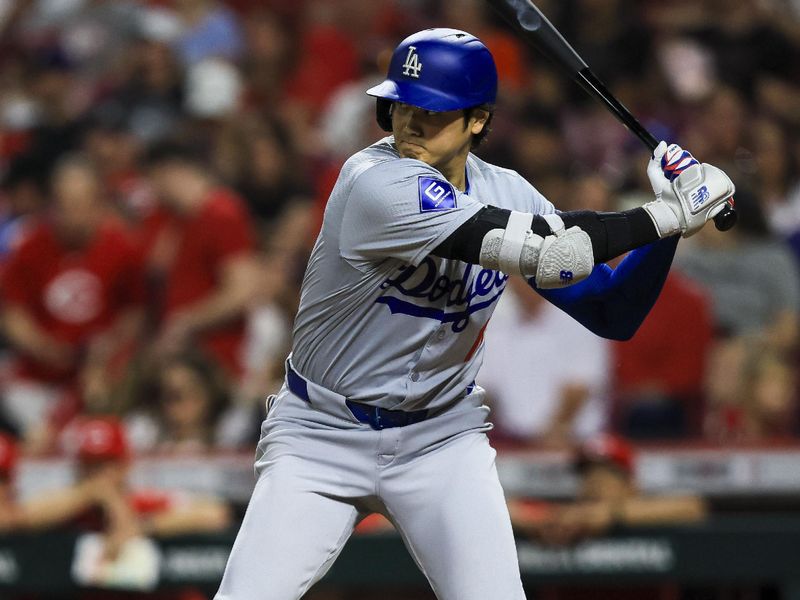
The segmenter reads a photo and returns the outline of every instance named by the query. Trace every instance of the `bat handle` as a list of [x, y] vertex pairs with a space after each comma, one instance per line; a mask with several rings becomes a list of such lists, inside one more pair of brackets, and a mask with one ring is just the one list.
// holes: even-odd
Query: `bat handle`
[[[576, 80], [590, 95], [602, 101], [617, 119], [621, 122], [647, 146], [651, 152], [655, 150], [659, 142], [607, 89], [603, 83], [593, 74], [589, 68], [585, 67], [577, 73]], [[725, 205], [713, 218], [716, 228], [720, 231], [726, 231], [730, 229], [736, 224], [738, 217], [733, 207], [734, 203], [733, 198], [729, 198]]]

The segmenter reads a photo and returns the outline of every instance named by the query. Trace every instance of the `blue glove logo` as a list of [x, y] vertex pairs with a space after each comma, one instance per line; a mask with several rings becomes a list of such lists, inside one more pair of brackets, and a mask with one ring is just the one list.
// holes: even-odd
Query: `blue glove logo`
[[697, 211], [710, 197], [710, 193], [706, 185], [704, 185], [693, 192], [690, 197], [693, 211]]

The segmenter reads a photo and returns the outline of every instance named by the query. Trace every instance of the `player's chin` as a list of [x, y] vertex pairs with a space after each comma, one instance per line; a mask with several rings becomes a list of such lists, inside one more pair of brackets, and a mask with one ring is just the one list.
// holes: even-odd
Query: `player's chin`
[[398, 152], [402, 158], [410, 158], [420, 160], [424, 160], [424, 158], [427, 154], [423, 147], [412, 143], [404, 142], [400, 142], [397, 146]]

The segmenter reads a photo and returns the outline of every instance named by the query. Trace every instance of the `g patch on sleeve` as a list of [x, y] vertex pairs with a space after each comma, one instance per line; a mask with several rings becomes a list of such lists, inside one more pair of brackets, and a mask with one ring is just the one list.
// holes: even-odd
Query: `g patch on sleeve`
[[443, 211], [453, 209], [457, 207], [456, 200], [456, 195], [452, 185], [439, 179], [424, 177], [418, 177], [420, 212]]

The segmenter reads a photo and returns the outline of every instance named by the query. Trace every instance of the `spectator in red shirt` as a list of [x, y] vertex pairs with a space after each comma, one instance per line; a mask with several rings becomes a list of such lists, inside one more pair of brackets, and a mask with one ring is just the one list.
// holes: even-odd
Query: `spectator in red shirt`
[[[96, 587], [114, 587], [119, 585], [118, 572], [136, 572], [140, 577], [154, 562], [157, 568], [157, 554], [147, 537], [223, 531], [230, 526], [230, 510], [225, 502], [211, 497], [195, 497], [187, 493], [152, 490], [132, 490], [128, 484], [129, 454], [125, 432], [118, 419], [106, 416], [78, 418], [65, 433], [75, 459], [77, 479], [72, 485], [37, 496], [14, 506], [14, 527], [32, 531], [64, 526], [92, 532], [80, 538], [76, 546], [75, 570], [73, 574], [79, 584]], [[196, 590], [184, 588], [136, 596], [150, 600], [195, 600], [202, 597]], [[109, 591], [81, 594], [79, 598], [129, 598], [128, 594], [117, 595]], [[94, 552], [92, 546], [101, 543], [101, 552]]]
[[73, 485], [32, 498], [19, 505], [19, 525], [32, 530], [68, 525], [77, 525], [84, 529], [103, 530], [108, 534], [108, 544], [117, 546], [136, 535], [175, 535], [186, 533], [224, 530], [230, 523], [230, 511], [225, 503], [214, 498], [201, 498], [182, 493], [145, 489], [132, 490], [128, 482], [130, 455], [127, 437], [122, 423], [116, 417], [99, 415], [77, 418], [64, 432], [64, 445], [68, 447], [68, 452], [76, 461], [77, 480]]
[[73, 155], [63, 159], [55, 168], [52, 179], [53, 208], [48, 217], [32, 228], [23, 242], [9, 257], [2, 277], [2, 325], [14, 352], [12, 374], [3, 391], [3, 408], [7, 417], [28, 439], [61, 397], [70, 392], [82, 396], [81, 382], [91, 380], [95, 393], [101, 393], [121, 371], [126, 358], [140, 331], [143, 314], [140, 270], [134, 245], [123, 225], [108, 212], [98, 175], [90, 162], [82, 156]]
[[150, 179], [163, 207], [148, 220], [144, 235], [149, 274], [158, 292], [160, 327], [156, 344], [156, 354], [161, 356], [189, 347], [193, 342], [222, 365], [231, 376], [238, 377], [242, 370], [241, 358], [246, 309], [255, 277], [254, 236], [250, 219], [243, 202], [233, 191], [220, 185], [191, 149], [166, 141], [152, 148], [146, 158]]
[[714, 324], [709, 297], [705, 292], [683, 276], [673, 271], [668, 277], [653, 310], [634, 337], [630, 341], [613, 343], [615, 374], [614, 392], [616, 420], [621, 428], [631, 437], [676, 437], [699, 432], [702, 412], [701, 404], [708, 356], [713, 342]]
[[301, 113], [308, 112], [312, 115], [317, 115], [324, 107], [338, 87], [357, 78], [359, 74], [358, 52], [354, 42], [339, 26], [336, 21], [335, 12], [322, 10], [309, 14], [299, 41], [299, 60], [287, 85], [287, 94], [294, 111]]

